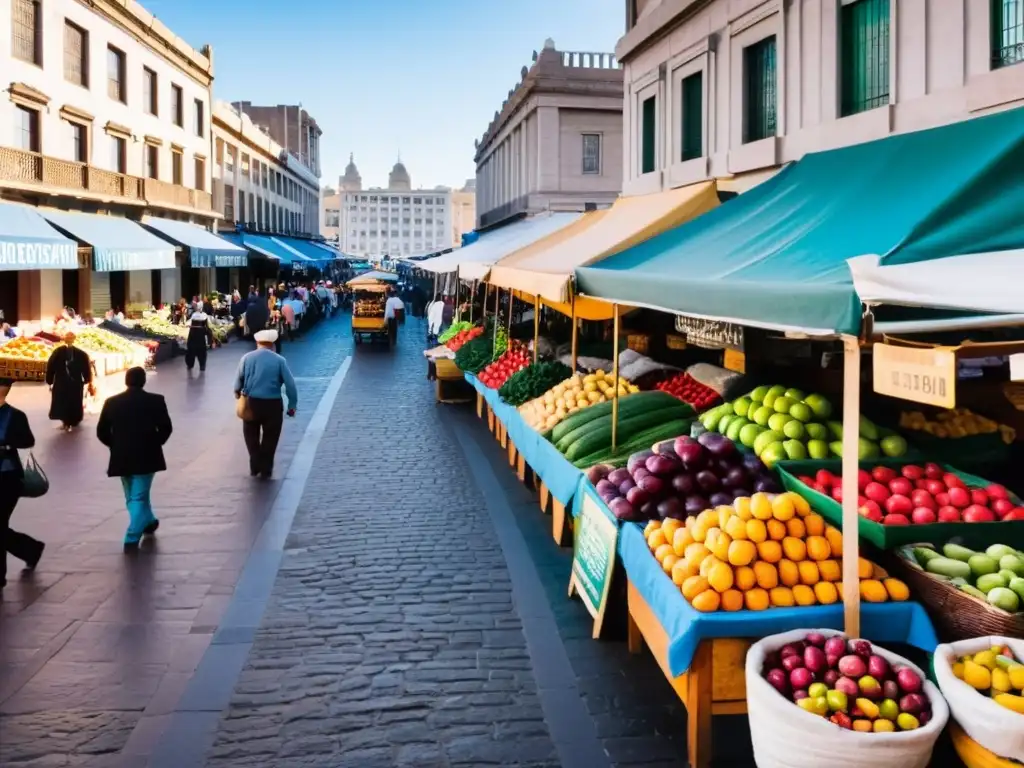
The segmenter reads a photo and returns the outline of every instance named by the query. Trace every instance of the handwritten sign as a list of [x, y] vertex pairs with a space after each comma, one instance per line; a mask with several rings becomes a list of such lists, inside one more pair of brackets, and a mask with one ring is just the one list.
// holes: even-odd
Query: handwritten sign
[[595, 619], [593, 638], [599, 638], [609, 594], [617, 549], [618, 526], [611, 516], [600, 507], [601, 502], [593, 495], [593, 490], [588, 488], [581, 491], [584, 495], [579, 516], [575, 522], [574, 547], [570, 595], [574, 586], [587, 609]]
[[712, 349], [727, 348], [743, 350], [744, 346], [744, 330], [742, 326], [722, 321], [716, 321], [690, 317], [676, 316], [674, 323], [676, 331], [686, 335], [687, 342], [694, 345]]
[[873, 348], [873, 369], [874, 389], [877, 393], [943, 408], [954, 408], [956, 400], [956, 357], [951, 349], [906, 347], [887, 344], [876, 344]]
[[724, 352], [723, 366], [725, 369], [739, 373], [745, 373], [745, 353], [732, 349], [726, 349]]

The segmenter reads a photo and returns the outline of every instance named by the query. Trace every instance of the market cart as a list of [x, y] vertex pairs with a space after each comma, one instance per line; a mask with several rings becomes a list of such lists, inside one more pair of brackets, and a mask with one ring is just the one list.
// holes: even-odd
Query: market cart
[[364, 341], [381, 341], [390, 345], [390, 339], [385, 314], [386, 294], [389, 286], [380, 282], [353, 282], [348, 284], [353, 293], [353, 306], [352, 327], [354, 342], [359, 345]]

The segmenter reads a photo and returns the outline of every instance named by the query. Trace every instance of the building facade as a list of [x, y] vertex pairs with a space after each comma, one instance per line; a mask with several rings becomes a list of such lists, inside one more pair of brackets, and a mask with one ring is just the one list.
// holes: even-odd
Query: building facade
[[345, 174], [340, 180], [339, 207], [339, 246], [343, 253], [361, 258], [373, 259], [386, 257], [399, 258], [435, 252], [453, 247], [452, 206], [452, 193], [450, 189], [421, 190], [412, 188], [411, 177], [399, 159], [389, 175], [389, 188], [362, 190], [362, 181], [354, 163], [351, 159]]
[[453, 247], [461, 247], [463, 235], [473, 231], [476, 226], [476, 188], [475, 179], [468, 179], [462, 189], [452, 191], [452, 217]]
[[805, 154], [954, 122], [1024, 104], [1024, 0], [632, 0], [625, 0], [627, 31], [615, 49], [624, 68], [626, 89], [623, 124], [625, 134], [624, 191], [629, 194], [649, 193], [709, 178], [737, 177], [741, 191], [744, 178], [754, 183]]
[[340, 227], [340, 213], [341, 195], [331, 187], [324, 187], [321, 191], [321, 233], [326, 240], [333, 243], [339, 243]]
[[623, 74], [611, 54], [560, 52], [549, 39], [530, 68], [523, 67], [521, 80], [508, 96], [480, 140], [475, 143], [477, 228], [487, 229], [517, 216], [547, 210], [570, 211], [609, 206], [621, 191]]
[[[145, 215], [177, 219], [211, 228], [220, 214], [212, 207], [210, 162], [212, 53], [208, 46], [197, 52], [133, 0], [93, 0], [88, 4], [72, 0], [0, 0], [0, 68], [5, 92], [0, 99], [0, 200], [51, 209], [109, 215], [140, 221]], [[181, 280], [180, 267], [175, 269], [95, 272], [90, 267], [88, 249], [81, 247], [79, 270], [36, 270], [0, 271], [0, 303], [9, 318], [36, 319], [53, 316], [65, 305], [96, 314], [111, 306], [153, 302], [161, 294], [178, 296]]]

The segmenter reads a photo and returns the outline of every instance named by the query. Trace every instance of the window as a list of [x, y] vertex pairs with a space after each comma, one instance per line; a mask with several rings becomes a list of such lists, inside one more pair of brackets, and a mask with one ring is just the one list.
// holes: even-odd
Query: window
[[416, 205], [421, 205], [422, 203], [422, 198], [417, 197], [413, 197], [413, 204]]
[[126, 141], [123, 137], [110, 135], [110, 149], [111, 153], [110, 160], [110, 166], [113, 171], [123, 174], [127, 172]]
[[172, 157], [172, 183], [179, 186], [183, 186], [183, 154], [181, 150], [172, 149], [171, 153]]
[[235, 166], [236, 152], [235, 148], [231, 146], [227, 146], [226, 150], [225, 167], [227, 171], [233, 171]]
[[234, 208], [235, 194], [233, 186], [225, 184], [224, 189], [224, 217], [229, 222], [235, 222], [235, 213]]
[[195, 134], [200, 137], [204, 136], [204, 103], [198, 99], [194, 99], [194, 106], [195, 124], [194, 128]]
[[86, 125], [79, 123], [67, 121], [72, 157], [75, 162], [84, 163], [88, 163], [88, 129]]
[[145, 111], [153, 116], [158, 115], [158, 99], [157, 76], [154, 71], [144, 67], [143, 72], [144, 106]]
[[64, 77], [66, 81], [88, 88], [88, 32], [69, 21], [65, 21], [64, 34]]
[[242, 152], [241, 157], [241, 172], [243, 176], [250, 176], [250, 158], [248, 154]]
[[145, 173], [147, 178], [158, 179], [159, 163], [159, 147], [153, 144], [145, 144]]
[[40, 0], [13, 0], [12, 13], [12, 53], [14, 57], [23, 61], [37, 65], [42, 67], [42, 43], [41, 39], [42, 25]]
[[15, 105], [14, 112], [14, 125], [15, 133], [14, 140], [16, 148], [28, 152], [40, 152], [39, 116], [39, 112], [19, 105]]
[[171, 84], [171, 114], [173, 123], [179, 127], [183, 127], [184, 122], [183, 117], [183, 94], [181, 86]]
[[1024, 0], [992, 0], [992, 68], [995, 69], [1024, 62]]
[[600, 165], [601, 159], [600, 155], [601, 145], [600, 146], [601, 136], [598, 134], [582, 134], [582, 174], [600, 174]]
[[251, 223], [256, 221], [256, 214], [255, 199], [254, 194], [250, 192], [249, 195], [249, 208], [248, 206], [249, 214], [248, 219]]
[[112, 46], [108, 46], [107, 53], [108, 85], [108, 97], [127, 104], [127, 93], [125, 85], [125, 54]]
[[195, 189], [205, 191], [205, 158], [196, 156], [194, 160], [194, 166], [195, 180], [194, 187]]
[[743, 129], [743, 143], [761, 140], [776, 135], [776, 40], [774, 34], [744, 49], [743, 54], [744, 95], [745, 109]]
[[889, 56], [890, 0], [859, 0], [842, 6], [840, 22], [841, 91], [840, 112], [843, 117], [887, 105], [889, 101]]
[[655, 169], [656, 141], [657, 136], [656, 115], [656, 96], [650, 96], [642, 102], [641, 117], [641, 174], [652, 173]]
[[686, 161], [701, 157], [703, 153], [703, 138], [702, 134], [703, 120], [702, 98], [703, 94], [703, 72], [699, 71], [681, 80], [681, 87], [681, 160]]

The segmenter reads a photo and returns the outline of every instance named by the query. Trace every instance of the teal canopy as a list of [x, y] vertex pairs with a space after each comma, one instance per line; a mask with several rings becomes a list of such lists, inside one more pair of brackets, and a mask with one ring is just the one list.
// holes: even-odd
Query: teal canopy
[[817, 333], [856, 333], [860, 328], [861, 304], [846, 259], [868, 255], [878, 256], [882, 265], [918, 262], [951, 256], [1023, 248], [1024, 239], [1024, 108], [807, 156], [760, 185], [692, 221], [575, 273], [578, 293], [606, 300], [770, 328], [802, 330]]

